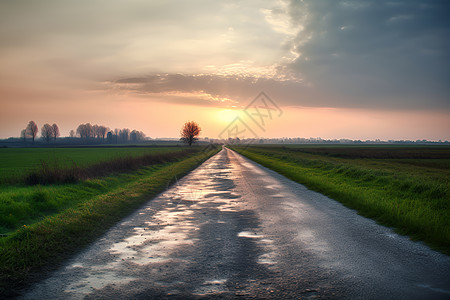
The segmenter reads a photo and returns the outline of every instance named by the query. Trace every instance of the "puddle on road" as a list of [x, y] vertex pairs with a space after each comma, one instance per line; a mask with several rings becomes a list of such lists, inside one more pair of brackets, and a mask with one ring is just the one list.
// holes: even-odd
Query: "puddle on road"
[[217, 294], [228, 292], [228, 289], [226, 285], [227, 279], [214, 279], [216, 280], [212, 280], [204, 281], [200, 286], [200, 287], [195, 290], [193, 294], [199, 296], [204, 296], [213, 295], [217, 296]]
[[243, 232], [239, 232], [237, 236], [239, 237], [254, 238], [263, 238], [263, 236], [258, 234], [255, 232], [245, 231], [241, 231]]
[[261, 249], [264, 249], [264, 253], [258, 256], [257, 261], [258, 264], [267, 265], [276, 265], [276, 259], [277, 253], [276, 249], [273, 245], [273, 241], [267, 237], [254, 231], [242, 231], [237, 234], [238, 237], [256, 239], [257, 244], [259, 245]]

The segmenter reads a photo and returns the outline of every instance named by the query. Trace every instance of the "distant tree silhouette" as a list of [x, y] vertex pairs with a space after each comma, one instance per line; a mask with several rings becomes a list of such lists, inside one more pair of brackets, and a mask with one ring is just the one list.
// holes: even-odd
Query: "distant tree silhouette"
[[197, 141], [197, 136], [201, 133], [201, 129], [197, 123], [193, 121], [191, 121], [185, 123], [180, 133], [181, 135], [181, 141], [188, 144], [190, 146], [195, 142]]
[[60, 135], [60, 132], [58, 127], [56, 123], [55, 122], [52, 126], [52, 136], [56, 142], [57, 137], [61, 136]]
[[129, 129], [125, 128], [119, 131], [119, 138], [121, 142], [128, 142], [130, 131]]
[[133, 142], [139, 142], [144, 140], [145, 136], [145, 134], [141, 131], [133, 130], [130, 134], [130, 140]]
[[70, 130], [69, 135], [69, 137], [73, 138], [73, 136], [74, 138], [76, 134], [74, 130]]
[[41, 135], [48, 143], [50, 140], [53, 136], [53, 128], [50, 124], [46, 123], [46, 125], [45, 123], [41, 129]]
[[105, 136], [109, 130], [108, 128], [102, 125], [98, 126], [98, 137], [102, 137], [102, 139], [105, 139]]
[[92, 128], [94, 136], [94, 138], [99, 138], [99, 126], [95, 124], [92, 126]]
[[21, 132], [20, 136], [23, 140], [25, 143], [27, 135], [26, 133], [26, 129], [23, 129]]
[[134, 130], [132, 132], [131, 130], [130, 137], [130, 141], [136, 143], [138, 140], [137, 136], [137, 132], [138, 131]]
[[38, 131], [38, 127], [34, 121], [30, 121], [27, 126], [26, 130], [26, 134], [32, 137], [32, 140], [34, 144], [35, 137], [37, 136]]
[[89, 123], [85, 123], [87, 124], [80, 124], [77, 129], [77, 133], [80, 137], [81, 138], [85, 139], [94, 137], [95, 135], [94, 136], [93, 126]]
[[[108, 127], [101, 125], [86, 123], [87, 124], [81, 124], [77, 127], [76, 131], [76, 135], [83, 139], [93, 138], [106, 140], [109, 143], [127, 143], [130, 141], [137, 142], [141, 141], [145, 139], [145, 134], [141, 131], [135, 130], [131, 131], [127, 128], [110, 130]], [[75, 136], [75, 132], [71, 130], [70, 134], [71, 138]]]

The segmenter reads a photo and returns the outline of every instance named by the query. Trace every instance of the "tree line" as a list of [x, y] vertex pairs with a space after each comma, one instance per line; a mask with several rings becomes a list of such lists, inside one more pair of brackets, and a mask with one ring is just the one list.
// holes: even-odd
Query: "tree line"
[[92, 125], [89, 123], [84, 124], [80, 124], [75, 133], [72, 129], [69, 136], [74, 137], [76, 133], [76, 135], [84, 139], [101, 139], [106, 140], [110, 143], [115, 143], [138, 142], [145, 140], [145, 135], [142, 131], [132, 130], [127, 128], [110, 130], [108, 127], [101, 125]]
[[[69, 138], [93, 139], [97, 139], [106, 141], [109, 143], [116, 143], [139, 142], [143, 141], [146, 136], [142, 131], [132, 130], [127, 128], [110, 130], [112, 129], [102, 125], [92, 125], [89, 123], [84, 124], [80, 124], [76, 130], [71, 130], [69, 134]], [[55, 124], [51, 125], [46, 122], [41, 129], [41, 138], [48, 142], [52, 140], [56, 140], [60, 135], [59, 127]], [[39, 131], [37, 124], [33, 121], [30, 121], [26, 127], [26, 128], [21, 131], [21, 138], [25, 141], [32, 138], [33, 144]]]
[[[41, 134], [42, 138], [46, 140], [48, 143], [51, 139], [56, 140], [60, 135], [60, 133], [59, 128], [55, 122], [52, 126], [51, 124], [45, 123], [41, 129]], [[24, 141], [28, 138], [31, 138], [34, 144], [35, 138], [36, 138], [39, 131], [37, 124], [33, 121], [30, 121], [26, 127], [26, 128], [22, 130], [20, 136]]]

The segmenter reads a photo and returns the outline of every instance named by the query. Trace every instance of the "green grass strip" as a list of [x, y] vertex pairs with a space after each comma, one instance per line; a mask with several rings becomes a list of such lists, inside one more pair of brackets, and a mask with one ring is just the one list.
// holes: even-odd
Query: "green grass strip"
[[71, 208], [29, 226], [24, 226], [9, 236], [0, 239], [0, 295], [7, 296], [14, 296], [14, 292], [18, 287], [26, 285], [27, 281], [39, 272], [43, 266], [47, 267], [57, 265], [64, 259], [72, 255], [105, 232], [110, 227], [167, 188], [176, 178], [180, 178], [211, 156], [218, 152], [218, 148], [203, 152], [197, 153], [177, 162], [169, 163], [145, 176], [139, 176], [138, 179], [111, 191], [91, 198], [81, 203], [77, 207]]
[[426, 178], [399, 175], [394, 172], [381, 171], [349, 163], [335, 163], [317, 158], [302, 158], [296, 155], [292, 156], [285, 152], [266, 152], [261, 148], [255, 149], [234, 147], [233, 149], [250, 159], [291, 179], [342, 203], [349, 208], [356, 209], [360, 215], [374, 219], [379, 223], [394, 228], [398, 233], [408, 235], [413, 239], [423, 241], [433, 248], [446, 254], [450, 255], [450, 213], [448, 193], [448, 183], [430, 180]]

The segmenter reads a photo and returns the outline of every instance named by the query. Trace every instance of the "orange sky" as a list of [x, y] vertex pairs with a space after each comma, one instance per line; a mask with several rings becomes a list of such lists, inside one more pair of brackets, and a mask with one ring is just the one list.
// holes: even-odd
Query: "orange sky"
[[41, 128], [45, 123], [57, 123], [63, 137], [82, 123], [102, 124], [112, 128], [126, 128], [142, 130], [150, 137], [177, 137], [184, 121], [195, 120], [202, 126], [202, 137], [217, 138], [237, 115], [245, 120], [244, 108], [263, 90], [284, 112], [281, 116], [268, 121], [263, 130], [249, 121], [248, 125], [257, 137], [321, 137], [325, 139], [409, 139], [450, 140], [450, 108], [448, 62], [449, 51], [445, 33], [450, 31], [449, 22], [441, 14], [443, 4], [428, 5], [422, 1], [400, 1], [398, 5], [378, 4], [374, 0], [361, 5], [353, 1], [326, 1], [321, 5], [314, 1], [295, 2], [288, 5], [288, 1], [263, 1], [256, 3], [187, 1], [182, 3], [128, 2], [97, 0], [90, 3], [75, 3], [50, 0], [40, 3], [30, 1], [5, 1], [0, 3], [0, 138], [17, 137], [31, 119]]

